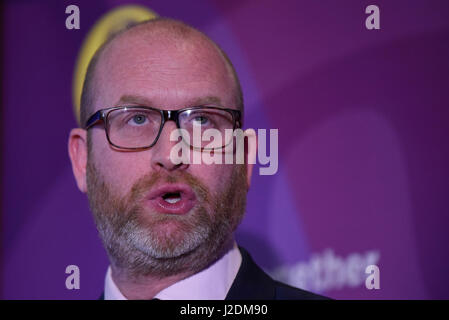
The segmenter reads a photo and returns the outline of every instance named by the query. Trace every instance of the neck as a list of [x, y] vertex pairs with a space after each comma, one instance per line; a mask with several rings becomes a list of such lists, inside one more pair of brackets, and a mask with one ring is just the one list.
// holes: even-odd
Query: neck
[[227, 252], [231, 250], [234, 244], [234, 239], [230, 239], [220, 250], [217, 257], [212, 256], [210, 261], [200, 270], [192, 271], [188, 271], [173, 275], [161, 278], [160, 276], [150, 275], [152, 274], [138, 277], [131, 277], [126, 269], [120, 268], [111, 263], [112, 279], [121, 292], [127, 299], [134, 300], [151, 300], [160, 292], [166, 288], [209, 267], [211, 265], [223, 257]]

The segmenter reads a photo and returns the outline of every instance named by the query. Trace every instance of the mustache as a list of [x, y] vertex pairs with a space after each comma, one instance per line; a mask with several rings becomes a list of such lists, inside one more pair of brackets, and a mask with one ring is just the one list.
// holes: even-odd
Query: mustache
[[144, 199], [151, 189], [155, 187], [159, 184], [166, 183], [170, 184], [179, 183], [184, 183], [190, 186], [198, 199], [205, 202], [210, 203], [211, 197], [211, 193], [204, 183], [189, 173], [184, 171], [170, 173], [162, 172], [151, 172], [138, 179], [133, 185], [128, 195], [128, 200], [134, 203]]

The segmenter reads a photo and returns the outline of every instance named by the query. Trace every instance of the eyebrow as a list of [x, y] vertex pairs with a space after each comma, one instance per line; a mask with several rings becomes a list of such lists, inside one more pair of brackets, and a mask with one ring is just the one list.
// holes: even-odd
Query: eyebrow
[[123, 95], [117, 103], [116, 105], [133, 104], [135, 104], [145, 106], [152, 106], [152, 101], [147, 98], [143, 96], [137, 95]]
[[[155, 106], [151, 100], [146, 97], [139, 95], [133, 95], [127, 94], [122, 96], [116, 104], [117, 105], [133, 104], [137, 105], [153, 107]], [[184, 105], [188, 107], [191, 106], [210, 105], [208, 104], [221, 105], [221, 98], [214, 96], [204, 96], [206, 97], [201, 97], [193, 99]]]
[[193, 99], [190, 104], [190, 105], [194, 106], [197, 105], [201, 105], [216, 104], [221, 105], [221, 99], [215, 96], [205, 96], [207, 97], [202, 97]]

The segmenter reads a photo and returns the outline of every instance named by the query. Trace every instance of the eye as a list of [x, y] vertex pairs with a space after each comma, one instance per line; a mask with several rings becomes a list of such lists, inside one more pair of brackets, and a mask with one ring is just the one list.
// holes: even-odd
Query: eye
[[207, 124], [209, 120], [206, 116], [202, 115], [198, 115], [193, 118], [193, 122], [198, 125], [203, 125]]
[[146, 116], [142, 114], [137, 114], [133, 116], [132, 117], [128, 122], [128, 124], [135, 126], [139, 126], [145, 124], [148, 120]]

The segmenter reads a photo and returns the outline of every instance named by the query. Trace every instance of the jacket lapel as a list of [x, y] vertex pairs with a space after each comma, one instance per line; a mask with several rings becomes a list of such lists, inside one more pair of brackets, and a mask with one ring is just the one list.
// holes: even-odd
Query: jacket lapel
[[242, 262], [240, 268], [234, 281], [226, 297], [226, 300], [254, 300], [258, 299], [261, 300], [274, 299], [276, 294], [275, 282], [259, 267], [255, 263], [247, 251], [241, 247], [239, 247], [242, 257]]

